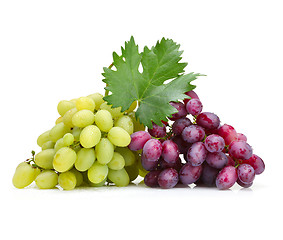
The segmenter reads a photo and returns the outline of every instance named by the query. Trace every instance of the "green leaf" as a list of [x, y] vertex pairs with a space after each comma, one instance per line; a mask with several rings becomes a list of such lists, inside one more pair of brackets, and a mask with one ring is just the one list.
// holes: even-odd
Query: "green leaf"
[[[104, 68], [103, 80], [107, 85], [105, 89], [113, 93], [103, 98], [114, 107], [122, 107], [122, 111], [127, 110], [134, 101], [138, 101], [139, 105], [136, 116], [142, 124], [151, 128], [152, 126], [152, 121], [160, 125], [162, 120], [176, 112], [176, 109], [169, 104], [170, 101], [175, 101], [185, 98], [184, 92], [192, 90], [195, 87], [189, 83], [201, 74], [192, 73], [185, 75], [181, 75], [187, 63], [180, 63], [182, 51], [179, 51], [180, 46], [170, 39], [163, 39], [150, 49], [144, 46], [144, 50], [141, 54], [132, 36], [129, 42], [125, 42], [125, 48], [122, 47], [122, 55], [120, 56], [114, 52], [113, 55], [113, 66], [117, 69]], [[171, 80], [166, 84], [163, 83], [167, 80]], [[138, 71], [142, 65], [142, 72]]]

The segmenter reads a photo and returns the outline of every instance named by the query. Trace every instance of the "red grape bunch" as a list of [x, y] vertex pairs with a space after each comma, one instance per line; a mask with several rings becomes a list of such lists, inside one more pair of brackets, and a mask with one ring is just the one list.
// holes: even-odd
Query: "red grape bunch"
[[255, 176], [262, 173], [265, 169], [265, 165], [262, 159], [253, 153], [252, 147], [247, 142], [247, 137], [243, 134], [238, 132], [230, 125], [225, 124], [221, 125], [219, 117], [215, 114], [211, 112], [202, 112], [203, 106], [197, 94], [193, 91], [184, 93], [190, 97], [182, 102], [170, 102], [171, 105], [176, 108], [178, 112], [172, 115], [169, 119], [173, 124], [166, 122], [162, 122], [162, 127], [153, 123], [153, 127], [147, 131], [139, 131], [132, 134], [129, 149], [135, 151], [141, 150], [141, 165], [148, 172], [144, 178], [144, 183], [150, 187], [160, 187], [165, 189], [172, 188], [178, 184], [203, 184], [210, 187], [216, 187], [222, 190], [231, 188], [236, 182], [242, 187], [246, 188], [250, 187], [253, 183]]

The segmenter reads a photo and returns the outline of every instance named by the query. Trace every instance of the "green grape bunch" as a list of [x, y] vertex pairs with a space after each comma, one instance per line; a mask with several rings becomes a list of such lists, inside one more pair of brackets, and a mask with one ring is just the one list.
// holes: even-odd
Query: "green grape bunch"
[[34, 182], [37, 187], [41, 189], [49, 189], [56, 188], [67, 190], [71, 190], [79, 186], [100, 187], [109, 184], [113, 184], [119, 187], [126, 186], [137, 178], [142, 170], [139, 160], [140, 156], [128, 149], [131, 139], [130, 135], [136, 131], [145, 130], [144, 125], [140, 124], [135, 116], [135, 110], [137, 103], [133, 102], [127, 111], [121, 112], [121, 107], [113, 108], [103, 100], [103, 95], [99, 93], [95, 93], [90, 95], [68, 100], [63, 100], [58, 103], [57, 110], [60, 116], [56, 119], [55, 124], [52, 128], [42, 133], [37, 139], [37, 144], [42, 150], [36, 154], [32, 150], [32, 157], [18, 165], [15, 171], [12, 182], [16, 188], [24, 188], [30, 185]]

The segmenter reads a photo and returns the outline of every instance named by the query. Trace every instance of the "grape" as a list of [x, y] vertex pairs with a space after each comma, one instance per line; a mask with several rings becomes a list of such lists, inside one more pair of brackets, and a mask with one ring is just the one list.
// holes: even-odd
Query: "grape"
[[109, 163], [106, 165], [110, 168], [109, 169], [115, 170], [119, 170], [123, 168], [124, 168], [125, 164], [125, 161], [123, 157], [120, 153], [114, 152], [113, 157]]
[[205, 160], [207, 153], [207, 151], [203, 143], [202, 142], [198, 142], [196, 143], [195, 143], [189, 148], [186, 156], [186, 160], [193, 166], [198, 166], [202, 164]]
[[42, 147], [42, 145], [48, 141], [49, 141], [51, 140], [49, 136], [49, 134], [50, 130], [47, 131], [43, 133], [37, 138], [37, 142], [38, 146]]
[[74, 150], [67, 147], [64, 147], [62, 148], [56, 152], [56, 153], [53, 160], [53, 166], [56, 171], [61, 172], [65, 172], [72, 168], [76, 160], [77, 156], [76, 152]]
[[251, 165], [247, 164], [243, 163], [245, 164], [240, 164], [237, 170], [238, 177], [241, 182], [245, 184], [248, 184], [252, 183], [255, 177], [255, 171]]
[[41, 189], [51, 189], [55, 187], [57, 185], [58, 181], [58, 176], [54, 171], [50, 170], [44, 170], [36, 177], [35, 182], [37, 186]]
[[63, 100], [59, 102], [57, 106], [58, 113], [62, 116], [64, 116], [65, 113], [69, 110], [75, 107], [75, 103], [71, 101]]
[[172, 113], [172, 117], [168, 119], [172, 120], [173, 120], [173, 121], [186, 116], [187, 114], [187, 110], [186, 112], [185, 105], [183, 103], [179, 102], [170, 102], [170, 105], [176, 108], [178, 112], [173, 114]]
[[161, 171], [162, 170], [154, 170], [149, 172], [148, 172], [144, 178], [144, 183], [149, 187], [157, 187], [159, 186], [158, 181], [158, 177]]
[[91, 125], [86, 127], [81, 131], [80, 138], [80, 144], [85, 148], [91, 148], [98, 144], [101, 138], [101, 132], [97, 126]]
[[156, 139], [149, 139], [145, 144], [143, 148], [143, 154], [144, 158], [150, 161], [156, 161], [160, 158], [162, 151], [162, 145], [160, 141]]
[[77, 183], [76, 177], [74, 173], [70, 171], [66, 171], [68, 172], [64, 172], [59, 175], [58, 180], [59, 185], [65, 190], [71, 190], [75, 188], [76, 186], [76, 181]]
[[240, 181], [240, 179], [238, 179], [237, 182], [241, 187], [248, 188], [252, 186], [253, 184], [253, 182], [252, 182], [248, 184], [246, 184]]
[[210, 130], [218, 128], [219, 124], [220, 124], [220, 120], [218, 116], [213, 113], [209, 112], [202, 112], [202, 113], [198, 115], [196, 119], [196, 123], [200, 126], [206, 129]]
[[81, 127], [81, 128], [85, 127], [94, 123], [95, 117], [93, 112], [89, 110], [84, 110], [86, 109], [82, 110], [81, 110], [75, 113], [72, 118], [72, 123], [74, 126]]
[[216, 184], [217, 188], [221, 190], [225, 190], [228, 189], [234, 185], [238, 178], [236, 168], [232, 166], [225, 166], [219, 173], [216, 179]]
[[215, 184], [216, 178], [219, 172], [219, 170], [210, 166], [210, 165], [204, 163], [202, 166], [203, 166], [203, 168], [202, 173], [200, 178], [203, 183], [207, 186], [212, 187], [216, 186]]
[[79, 111], [75, 108], [73, 108], [71, 109], [64, 114], [63, 119], [63, 123], [67, 126], [71, 128], [75, 127], [74, 126], [73, 121], [72, 123], [72, 119], [74, 115], [75, 114]]
[[154, 160], [155, 161], [148, 160], [142, 153], [141, 160], [141, 164], [143, 168], [147, 171], [151, 171], [156, 169], [158, 166], [158, 159]]
[[119, 187], [123, 187], [128, 185], [130, 181], [129, 176], [125, 168], [123, 168], [119, 170], [115, 170], [109, 169], [108, 177], [115, 185]]
[[101, 104], [104, 102], [103, 97], [103, 95], [99, 93], [93, 93], [95, 94], [91, 94], [86, 97], [92, 98], [92, 99], [95, 103], [95, 109], [97, 110], [99, 109]]
[[100, 130], [104, 132], [108, 132], [113, 126], [113, 121], [112, 116], [110, 112], [106, 110], [98, 110], [94, 116], [94, 119], [95, 123]]
[[95, 108], [95, 103], [93, 99], [89, 97], [81, 97], [76, 100], [76, 106], [77, 110], [89, 110], [93, 112]]
[[183, 165], [179, 172], [179, 177], [181, 182], [186, 185], [191, 184], [195, 182], [200, 178], [202, 171], [203, 168], [202, 165], [197, 166], [193, 166], [189, 163], [185, 163], [187, 164]]
[[183, 101], [186, 106], [187, 102], [188, 102], [192, 99], [199, 99], [198, 95], [193, 91], [189, 91], [185, 93], [187, 96], [192, 97], [189, 99], [187, 98], [183, 100]]
[[210, 135], [206, 138], [204, 143], [206, 148], [209, 152], [220, 152], [224, 149], [225, 145], [225, 141], [224, 140], [221, 136], [215, 134], [211, 134], [213, 135]]
[[200, 141], [202, 141], [205, 136], [205, 132], [203, 128], [197, 125], [190, 125], [184, 129], [182, 133], [182, 137], [186, 142], [190, 143], [194, 143]]
[[95, 184], [97, 183], [93, 183], [89, 181], [89, 183], [88, 181], [89, 186], [94, 187], [100, 187], [104, 186], [107, 180], [107, 178], [105, 178], [102, 182]]
[[215, 152], [211, 153], [208, 153], [206, 158], [206, 162], [212, 167], [214, 168], [221, 169], [225, 166], [227, 165], [228, 159], [226, 155], [222, 152]]
[[63, 137], [63, 142], [65, 146], [71, 146], [69, 145], [73, 144], [74, 140], [74, 136], [70, 133], [66, 133]]
[[116, 147], [115, 150], [116, 152], [120, 153], [123, 157], [125, 161], [125, 166], [130, 166], [136, 163], [136, 158], [134, 153], [129, 149], [125, 147], [121, 148], [122, 147]]
[[242, 140], [238, 141], [234, 141], [229, 145], [229, 149], [228, 151], [230, 156], [237, 159], [244, 159], [242, 160], [249, 159], [252, 155], [252, 149], [250, 145], [244, 141], [240, 141]]
[[166, 189], [172, 188], [178, 183], [179, 179], [177, 170], [176, 170], [172, 168], [167, 168], [169, 169], [162, 170], [158, 176], [158, 183], [161, 188]]
[[95, 184], [102, 182], [107, 176], [109, 172], [108, 166], [107, 165], [103, 165], [98, 162], [94, 162], [94, 164], [89, 168], [87, 172], [88, 178], [92, 183], [97, 183]]
[[75, 168], [80, 171], [85, 171], [89, 169], [93, 164], [96, 158], [94, 149], [92, 148], [83, 148], [77, 152], [77, 158], [75, 164]]
[[46, 169], [52, 169], [53, 167], [53, 159], [55, 155], [55, 150], [53, 149], [46, 149], [36, 154], [34, 160], [35, 164], [40, 167]]
[[24, 188], [28, 186], [35, 180], [37, 171], [36, 172], [36, 168], [33, 168], [30, 164], [23, 162], [25, 163], [20, 163], [16, 169], [12, 180], [13, 184], [16, 188]]
[[243, 163], [246, 163], [250, 165], [254, 168], [256, 176], [257, 175], [258, 175], [262, 173], [265, 169], [265, 165], [263, 161], [260, 157], [255, 154], [254, 154], [248, 159], [243, 161]]
[[180, 153], [182, 154], [186, 154], [188, 150], [188, 149], [190, 146], [190, 144], [189, 144], [183, 140], [182, 136], [178, 135], [176, 137], [175, 135], [172, 139], [172, 141], [176, 143], [178, 147]]
[[116, 146], [121, 147], [125, 147], [129, 145], [131, 141], [131, 138], [127, 131], [120, 127], [114, 127], [112, 128], [111, 128], [107, 136], [111, 143], [115, 145]]
[[127, 131], [130, 135], [133, 133], [134, 129], [134, 124], [132, 120], [129, 116], [124, 115], [119, 118], [118, 119], [115, 124], [115, 126], [120, 127]]
[[133, 164], [129, 166], [125, 166], [125, 169], [129, 177], [130, 181], [134, 181], [139, 175], [139, 169], [137, 164]]
[[190, 120], [191, 119], [185, 118], [182, 118], [178, 119], [173, 123], [172, 128], [173, 133], [177, 135], [180, 135], [184, 129], [185, 128], [191, 125], [192, 124]]
[[235, 166], [235, 162], [231, 156], [227, 155], [226, 156], [228, 160], [226, 164], [226, 166]]
[[148, 132], [144, 131], [140, 131], [136, 132], [135, 131], [132, 135], [131, 133], [131, 141], [128, 147], [130, 150], [134, 151], [141, 150], [147, 141], [151, 139], [151, 135]]
[[148, 133], [149, 132], [151, 136], [158, 138], [162, 138], [165, 137], [166, 133], [166, 128], [164, 124], [162, 122], [162, 126], [158, 126], [158, 125], [154, 123], [153, 122], [152, 127], [151, 129], [148, 129]]
[[179, 156], [178, 145], [171, 140], [167, 140], [162, 143], [162, 156], [165, 161], [169, 163], [174, 163], [178, 160]]
[[245, 135], [241, 133], [237, 133], [237, 140], [241, 140], [246, 142], [247, 141], [247, 137]]
[[200, 114], [203, 108], [203, 106], [200, 100], [198, 99], [191, 99], [186, 105], [186, 111], [190, 114], [195, 116], [196, 115]]
[[124, 115], [123, 114], [121, 111], [121, 107], [113, 108], [112, 109], [112, 105], [108, 105], [107, 102], [105, 102], [100, 105], [100, 109], [102, 109], [106, 110], [110, 112], [113, 118], [118, 118]]
[[52, 128], [49, 133], [49, 137], [51, 141], [55, 142], [64, 136], [66, 133], [70, 132], [70, 128], [66, 126], [65, 126], [63, 122], [59, 123]]
[[49, 149], [53, 149], [55, 144], [55, 143], [51, 141], [48, 141], [43, 144], [42, 145], [41, 149], [44, 150]]
[[75, 127], [72, 129], [72, 133], [74, 137], [74, 141], [79, 141], [81, 132], [82, 130], [82, 128]]
[[172, 168], [176, 169], [178, 171], [181, 169], [182, 165], [181, 159], [179, 157], [175, 162], [171, 163], [166, 162], [163, 158], [160, 158], [159, 160], [159, 164], [161, 169]]
[[69, 171], [75, 174], [76, 180], [76, 187], [80, 186], [83, 182], [83, 174], [79, 171], [74, 168], [73, 168]]
[[230, 125], [226, 124], [225, 124], [221, 126], [220, 126], [217, 133], [219, 135], [224, 139], [226, 145], [229, 145], [232, 141], [237, 140], [237, 133], [235, 129]]
[[106, 164], [110, 162], [113, 156], [114, 152], [114, 145], [106, 138], [101, 138], [100, 142], [96, 145], [95, 150], [97, 161], [102, 164]]
[[66, 145], [64, 143], [63, 138], [61, 138], [57, 140], [54, 146], [54, 149], [56, 153], [59, 149], [60, 149], [64, 147], [66, 147]]

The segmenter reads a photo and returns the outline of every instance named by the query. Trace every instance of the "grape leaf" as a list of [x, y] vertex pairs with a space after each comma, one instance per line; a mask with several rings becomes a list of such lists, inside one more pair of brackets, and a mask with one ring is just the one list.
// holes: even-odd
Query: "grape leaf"
[[[180, 44], [178, 45], [170, 39], [163, 39], [150, 49], [144, 46], [144, 50], [141, 54], [132, 36], [129, 42], [125, 42], [125, 48], [122, 47], [122, 55], [120, 56], [114, 52], [113, 55], [113, 66], [117, 69], [104, 68], [103, 80], [107, 85], [105, 89], [113, 94], [103, 97], [108, 103], [114, 107], [122, 107], [122, 111], [127, 110], [134, 101], [139, 101], [139, 106], [136, 112], [136, 116], [142, 124], [151, 128], [153, 122], [160, 125], [162, 120], [166, 121], [166, 117], [170, 117], [177, 110], [168, 103], [171, 101], [178, 101], [187, 97], [183, 92], [190, 91], [196, 87], [189, 83], [202, 75], [191, 73], [184, 75], [182, 74], [187, 63], [180, 63], [182, 51], [179, 51]], [[163, 84], [166, 80], [170, 80], [167, 84]], [[142, 72], [139, 71], [140, 66], [142, 66]]]

